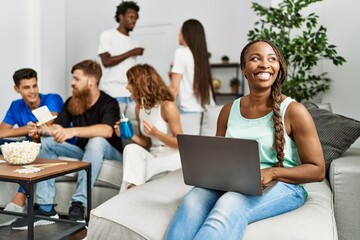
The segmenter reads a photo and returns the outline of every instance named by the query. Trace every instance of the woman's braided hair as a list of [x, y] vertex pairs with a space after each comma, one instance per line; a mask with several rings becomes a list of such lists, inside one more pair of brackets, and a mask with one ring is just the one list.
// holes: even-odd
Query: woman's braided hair
[[275, 150], [276, 149], [277, 153], [278, 163], [274, 166], [283, 167], [285, 138], [284, 137], [284, 128], [281, 117], [280, 112], [280, 105], [282, 100], [281, 89], [283, 84], [286, 80], [287, 76], [287, 67], [286, 62], [279, 48], [274, 45], [271, 41], [265, 40], [255, 40], [248, 43], [243, 49], [241, 53], [240, 60], [240, 65], [242, 70], [245, 66], [246, 62], [245, 61], [245, 54], [248, 48], [252, 45], [257, 42], [265, 42], [270, 45], [273, 49], [278, 58], [280, 66], [278, 74], [276, 80], [272, 86], [271, 90], [271, 94], [273, 111], [273, 118], [275, 134], [274, 145]]

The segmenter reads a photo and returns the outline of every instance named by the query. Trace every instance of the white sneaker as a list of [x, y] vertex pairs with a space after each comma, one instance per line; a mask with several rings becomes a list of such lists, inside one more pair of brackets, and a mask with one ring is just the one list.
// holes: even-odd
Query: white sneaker
[[[15, 221], [18, 217], [6, 214], [0, 214], [0, 227], [8, 226]], [[26, 212], [26, 208], [25, 205], [21, 207], [22, 206], [19, 206], [14, 203], [10, 202], [4, 209], [4, 210], [9, 211], [17, 212], [22, 213]]]
[[[54, 219], [59, 219], [59, 216], [55, 210], [53, 205], [50, 212], [46, 212], [40, 209], [40, 206], [37, 204], [35, 204], [34, 209], [34, 215], [36, 215], [45, 216]], [[19, 218], [10, 225], [10, 227], [14, 230], [27, 230], [28, 228], [28, 218], [26, 217], [22, 217], [20, 218]], [[56, 221], [47, 220], [40, 218], [34, 217], [33, 221], [33, 225], [34, 227], [44, 225], [54, 224], [55, 222]]]

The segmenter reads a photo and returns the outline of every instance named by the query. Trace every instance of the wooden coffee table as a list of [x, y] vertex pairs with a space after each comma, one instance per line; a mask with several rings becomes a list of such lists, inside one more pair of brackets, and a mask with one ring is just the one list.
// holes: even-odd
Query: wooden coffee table
[[[27, 214], [13, 214], [18, 215], [28, 216], [28, 226], [27, 239], [34, 239], [34, 228], [33, 224], [34, 214], [34, 208], [32, 207], [34, 204], [34, 186], [36, 183], [77, 171], [84, 170], [87, 172], [87, 217], [90, 217], [91, 203], [91, 164], [87, 162], [75, 161], [55, 160], [39, 158], [31, 165], [37, 164], [62, 163], [58, 165], [44, 168], [39, 172], [27, 174], [14, 172], [17, 169], [21, 169], [23, 165], [12, 165], [8, 163], [0, 163], [0, 181], [17, 183], [24, 187], [27, 194], [28, 204]], [[61, 230], [61, 233], [55, 239], [60, 239], [82, 229], [87, 224], [73, 222], [68, 220], [54, 219], [51, 218], [51, 221], [67, 223], [72, 223], [72, 230], [68, 231]], [[23, 231], [15, 231], [13, 230], [10, 237], [13, 239], [21, 239], [14, 236], [15, 232], [25, 232]], [[1, 230], [5, 228], [0, 228], [0, 235], [4, 236]], [[6, 211], [0, 211], [0, 213], [4, 213]], [[0, 154], [0, 159], [4, 159], [3, 158]], [[6, 214], [11, 214], [10, 212], [6, 212]]]

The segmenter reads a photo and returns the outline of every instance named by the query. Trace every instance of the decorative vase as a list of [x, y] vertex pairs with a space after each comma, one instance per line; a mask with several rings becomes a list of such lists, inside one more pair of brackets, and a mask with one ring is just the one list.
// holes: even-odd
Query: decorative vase
[[238, 94], [239, 85], [237, 84], [232, 85], [230, 86], [231, 90], [231, 93], [234, 94]]

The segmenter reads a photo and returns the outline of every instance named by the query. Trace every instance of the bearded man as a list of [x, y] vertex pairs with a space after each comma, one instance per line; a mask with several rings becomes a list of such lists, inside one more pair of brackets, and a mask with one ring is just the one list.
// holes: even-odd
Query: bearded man
[[[122, 161], [122, 146], [120, 140], [113, 131], [113, 127], [116, 121], [120, 120], [120, 109], [117, 101], [105, 93], [99, 90], [99, 82], [102, 74], [101, 67], [98, 63], [92, 60], [86, 60], [74, 65], [71, 71], [72, 75], [72, 96], [65, 103], [54, 124], [49, 127], [51, 132], [46, 133], [52, 136], [41, 138], [42, 148], [39, 155], [40, 158], [56, 159], [60, 156], [75, 158], [92, 163], [92, 173], [91, 186], [93, 187], [101, 167], [104, 158]], [[55, 186], [55, 180], [51, 179], [37, 184], [36, 192], [37, 202], [34, 210], [36, 215], [39, 215], [56, 218], [57, 214], [54, 208]], [[86, 171], [80, 171], [78, 175], [76, 191], [71, 200], [71, 206], [69, 210], [69, 220], [84, 221], [84, 209], [87, 205]], [[20, 218], [12, 223], [11, 227], [16, 230], [22, 230], [27, 229], [27, 218]], [[34, 219], [34, 226], [50, 224], [55, 222], [39, 219]], [[76, 146], [65, 141], [74, 137], [76, 138]], [[42, 128], [37, 131], [45, 132], [47, 128]]]

